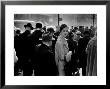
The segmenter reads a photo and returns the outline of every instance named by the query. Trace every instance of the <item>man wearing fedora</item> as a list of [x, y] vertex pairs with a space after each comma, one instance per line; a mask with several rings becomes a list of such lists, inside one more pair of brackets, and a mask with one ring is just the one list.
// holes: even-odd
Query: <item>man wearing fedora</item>
[[35, 75], [44, 76], [54, 76], [58, 73], [56, 72], [57, 68], [55, 62], [54, 55], [52, 50], [50, 46], [52, 45], [52, 35], [51, 37], [50, 33], [46, 32], [47, 33], [43, 33], [42, 38], [42, 44], [41, 44], [37, 46], [36, 47], [36, 51], [37, 51], [35, 55], [36, 55], [37, 60], [36, 63], [37, 61], [36, 65], [37, 63], [36, 67], [37, 66], [35, 71]]
[[25, 32], [20, 35], [20, 43], [18, 44], [19, 46], [20, 56], [18, 57], [19, 59], [18, 58], [20, 67], [23, 71], [23, 75], [26, 76], [31, 76], [32, 72], [32, 69], [30, 61], [30, 51], [28, 43], [29, 43], [28, 38], [31, 33], [31, 30], [33, 30], [33, 28], [31, 24], [32, 23], [26, 23], [28, 24], [24, 25], [25, 28]]
[[79, 67], [82, 68], [82, 75], [85, 76], [86, 76], [86, 72], [87, 60], [87, 56], [86, 51], [85, 51], [88, 43], [90, 39], [90, 35], [89, 31], [84, 31], [83, 34], [83, 38], [80, 38], [78, 42], [78, 55], [79, 63]]
[[40, 23], [36, 23], [36, 25], [34, 29], [34, 31], [30, 36], [31, 39], [33, 44], [35, 45], [40, 43], [39, 38], [43, 37], [42, 36], [42, 32], [43, 34], [42, 29], [42, 24]]
[[29, 48], [30, 48], [31, 60], [33, 68], [34, 69], [36, 69], [36, 66], [35, 68], [37, 58], [34, 57], [35, 51], [36, 44], [37, 45], [43, 43], [41, 42], [43, 41], [39, 40], [42, 36], [42, 31], [41, 33], [42, 27], [42, 23], [36, 23], [34, 30], [34, 31], [31, 35], [30, 34], [28, 38], [29, 42], [28, 45], [30, 45]]

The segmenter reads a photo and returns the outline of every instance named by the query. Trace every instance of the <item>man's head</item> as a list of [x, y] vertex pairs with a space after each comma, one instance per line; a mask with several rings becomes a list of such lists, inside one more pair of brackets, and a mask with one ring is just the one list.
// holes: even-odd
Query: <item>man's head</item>
[[41, 30], [42, 28], [42, 23], [36, 23], [36, 27], [34, 28]]
[[84, 37], [89, 37], [90, 36], [90, 32], [88, 31], [84, 31], [83, 36]]
[[31, 23], [26, 23], [28, 24], [24, 25], [25, 29], [28, 30], [33, 30], [33, 28]]
[[78, 40], [77, 41], [79, 40], [81, 36], [81, 32], [80, 31], [76, 31], [74, 35], [74, 40]]
[[49, 28], [47, 28], [47, 32], [51, 33], [49, 34], [52, 35], [53, 35], [54, 31], [55, 30], [51, 27]]
[[52, 37], [49, 32], [44, 33], [42, 35], [42, 39], [43, 43], [45, 43], [49, 44], [50, 47], [52, 44]]

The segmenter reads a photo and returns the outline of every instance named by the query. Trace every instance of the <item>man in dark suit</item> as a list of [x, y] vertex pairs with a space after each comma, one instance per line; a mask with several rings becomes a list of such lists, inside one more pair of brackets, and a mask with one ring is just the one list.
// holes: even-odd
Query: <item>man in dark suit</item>
[[49, 36], [51, 35], [47, 32], [43, 34], [42, 39], [42, 44], [36, 47], [37, 63], [35, 73], [35, 75], [44, 76], [54, 76], [58, 73], [56, 72], [57, 68], [55, 63], [55, 59], [53, 58], [55, 58], [51, 48], [50, 46], [52, 45], [52, 36]]
[[47, 32], [49, 32], [52, 37], [52, 48], [53, 52], [55, 52], [55, 48], [56, 40], [57, 40], [54, 34], [55, 31], [54, 30], [51, 26], [50, 28], [47, 28]]
[[32, 23], [26, 23], [28, 24], [24, 25], [25, 29], [25, 32], [19, 35], [19, 41], [18, 45], [17, 43], [18, 47], [17, 49], [19, 49], [15, 51], [18, 53], [18, 60], [20, 69], [24, 70], [23, 71], [23, 75], [26, 76], [31, 76], [32, 75], [32, 71], [31, 67], [32, 69], [30, 62], [30, 52], [28, 42], [28, 37], [31, 33], [31, 30], [33, 30], [33, 28], [31, 24]]
[[28, 36], [28, 42], [30, 54], [30, 57], [33, 69], [35, 69], [36, 61], [37, 59], [34, 54], [36, 53], [35, 50], [36, 45], [43, 43], [41, 42], [43, 41], [39, 40], [42, 36], [43, 33], [42, 28], [42, 24], [40, 23], [36, 23], [36, 26], [33, 33]]
[[[20, 36], [19, 38], [20, 33], [21, 35], [20, 30], [16, 30], [16, 32], [14, 29], [14, 43], [15, 55], [16, 53], [15, 58], [18, 58], [20, 53], [19, 50]], [[14, 74], [15, 76], [19, 75], [19, 71], [20, 67], [19, 66], [19, 62], [17, 60], [14, 64]]]
[[89, 31], [85, 31], [83, 34], [83, 38], [80, 38], [78, 42], [78, 53], [79, 63], [79, 67], [82, 68], [82, 75], [85, 76], [86, 74], [87, 58], [87, 55], [85, 50], [86, 50], [87, 45], [90, 39], [90, 35]]
[[39, 38], [41, 38], [43, 33], [42, 26], [42, 24], [40, 23], [36, 23], [36, 27], [35, 27], [34, 31], [29, 37], [30, 42], [34, 45], [40, 44], [41, 42], [40, 43]]
[[70, 36], [69, 34], [69, 38], [67, 42], [68, 42], [68, 46], [70, 51], [72, 51], [71, 60], [70, 62], [66, 63], [66, 75], [69, 76], [74, 75], [77, 70], [77, 59], [78, 61], [77, 54], [77, 41], [75, 41], [74, 36], [72, 33]]

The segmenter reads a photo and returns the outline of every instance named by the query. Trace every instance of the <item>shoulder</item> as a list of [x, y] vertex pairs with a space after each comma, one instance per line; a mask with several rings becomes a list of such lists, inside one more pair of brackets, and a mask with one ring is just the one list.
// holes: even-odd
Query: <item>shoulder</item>
[[95, 47], [97, 43], [97, 39], [98, 38], [94, 37], [90, 39], [92, 40], [89, 41], [89, 45], [94, 45]]
[[56, 46], [62, 46], [63, 44], [61, 40], [59, 38], [56, 43]]

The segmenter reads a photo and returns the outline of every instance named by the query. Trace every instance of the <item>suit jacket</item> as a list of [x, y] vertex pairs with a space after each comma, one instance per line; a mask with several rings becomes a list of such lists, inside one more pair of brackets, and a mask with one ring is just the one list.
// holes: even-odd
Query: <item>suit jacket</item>
[[47, 45], [43, 44], [41, 44], [37, 50], [37, 55], [36, 53], [37, 57], [38, 71], [39, 74], [37, 75], [42, 76], [55, 76], [57, 72], [56, 73], [57, 69], [55, 62], [54, 55], [52, 51]]
[[70, 63], [72, 68], [75, 67], [76, 67], [78, 58], [77, 52], [78, 50], [77, 51], [78, 46], [77, 48], [77, 42], [72, 39], [69, 39], [68, 42], [68, 46], [70, 51], [72, 51], [72, 54]]
[[82, 37], [84, 38], [80, 38], [78, 42], [78, 53], [79, 63], [81, 67], [83, 67], [87, 65], [87, 56], [86, 51], [85, 51], [88, 43], [90, 39], [89, 37]]

